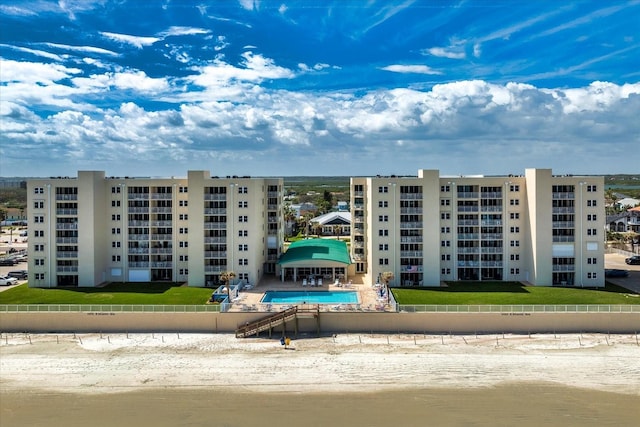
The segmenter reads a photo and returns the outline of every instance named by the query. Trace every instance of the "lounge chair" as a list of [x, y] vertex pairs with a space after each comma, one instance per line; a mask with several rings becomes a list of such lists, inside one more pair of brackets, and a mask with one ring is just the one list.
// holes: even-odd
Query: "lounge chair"
[[303, 279], [302, 282], [302, 286], [305, 287], [307, 286], [307, 279]]

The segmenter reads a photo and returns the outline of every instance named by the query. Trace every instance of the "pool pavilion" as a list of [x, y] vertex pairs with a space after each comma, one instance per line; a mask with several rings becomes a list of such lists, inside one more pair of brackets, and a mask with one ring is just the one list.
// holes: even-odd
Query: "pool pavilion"
[[285, 253], [281, 255], [279, 262], [281, 281], [306, 281], [322, 279], [327, 284], [339, 281], [344, 282], [348, 277], [348, 267], [352, 264], [346, 242], [332, 239], [307, 239], [292, 243]]

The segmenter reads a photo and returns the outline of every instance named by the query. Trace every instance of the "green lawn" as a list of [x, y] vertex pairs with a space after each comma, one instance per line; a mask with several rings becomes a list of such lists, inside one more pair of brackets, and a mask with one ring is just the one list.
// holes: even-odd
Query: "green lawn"
[[158, 282], [156, 283], [115, 283], [99, 288], [78, 288], [56, 289], [29, 288], [26, 284], [18, 286], [0, 293], [0, 304], [121, 304], [125, 305], [134, 304], [159, 305], [204, 305], [214, 290], [210, 288], [199, 288], [180, 286], [174, 283]]
[[628, 296], [633, 293], [626, 289], [612, 285], [608, 285], [602, 290], [567, 288], [523, 286], [519, 283], [491, 282], [473, 283], [466, 282], [461, 283], [449, 283], [449, 287], [430, 289], [406, 289], [400, 288], [392, 290], [397, 302], [404, 305], [516, 305], [539, 304], [555, 305], [576, 304], [640, 304], [640, 297]]

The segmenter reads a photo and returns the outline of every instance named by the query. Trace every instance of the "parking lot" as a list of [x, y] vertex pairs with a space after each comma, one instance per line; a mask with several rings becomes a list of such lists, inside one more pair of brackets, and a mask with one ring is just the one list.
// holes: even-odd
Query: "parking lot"
[[640, 293], [640, 265], [629, 265], [625, 263], [626, 256], [614, 253], [609, 254], [605, 254], [605, 269], [620, 269], [629, 271], [629, 276], [622, 278], [607, 278], [607, 281], [634, 291]]

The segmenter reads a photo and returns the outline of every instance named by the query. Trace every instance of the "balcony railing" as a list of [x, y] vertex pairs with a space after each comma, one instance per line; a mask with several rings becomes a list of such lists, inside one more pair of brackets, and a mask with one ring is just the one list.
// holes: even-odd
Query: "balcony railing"
[[400, 200], [419, 200], [423, 198], [423, 194], [421, 193], [401, 193], [400, 196]]
[[573, 221], [555, 221], [552, 223], [552, 227], [555, 228], [574, 228], [575, 226], [575, 222]]
[[59, 200], [66, 201], [74, 201], [78, 199], [78, 198], [77, 194], [56, 194], [56, 200], [61, 201]]
[[575, 199], [575, 193], [573, 192], [556, 192], [552, 193], [552, 198], [557, 200], [562, 199]]
[[226, 237], [222, 237], [218, 236], [219, 237], [204, 237], [204, 243], [210, 243], [208, 244], [217, 243], [226, 243], [227, 239]]
[[553, 207], [552, 209], [552, 213], [557, 214], [574, 214], [575, 212], [575, 208], [573, 207]]
[[73, 244], [77, 244], [78, 242], [78, 237], [57, 237], [56, 239], [56, 243], [59, 244], [69, 244], [69, 243]]
[[78, 226], [78, 224], [76, 223], [56, 223], [56, 230], [77, 230]]
[[226, 258], [227, 256], [227, 251], [205, 251], [205, 258]]
[[479, 196], [479, 192], [458, 192], [457, 194], [457, 198], [460, 199], [477, 199]]
[[78, 209], [56, 209], [56, 215], [61, 216], [77, 216], [78, 214]]
[[415, 207], [407, 208], [409, 207], [405, 207], [400, 209], [400, 213], [403, 214], [421, 214], [423, 213], [423, 209], [420, 207]]
[[77, 258], [78, 256], [78, 252], [76, 251], [58, 251], [56, 254], [57, 258]]
[[63, 272], [66, 273], [77, 273], [78, 271], [78, 266], [57, 266], [55, 270], [59, 273]]
[[204, 200], [209, 201], [222, 201], [227, 199], [226, 194], [205, 194], [204, 196]]
[[400, 242], [403, 243], [422, 243], [423, 241], [423, 237], [421, 236], [401, 236], [400, 238]]
[[567, 264], [561, 265], [554, 264], [552, 267], [552, 271], [555, 272], [571, 272], [575, 271], [575, 265], [572, 264], [570, 265]]
[[225, 208], [205, 208], [204, 210], [204, 214], [207, 215], [226, 215], [227, 211], [227, 209]]
[[204, 228], [205, 230], [222, 229], [226, 229], [227, 227], [227, 223], [225, 222], [207, 222], [205, 223], [204, 224]]
[[149, 253], [154, 254], [170, 254], [173, 252], [173, 248], [151, 248]]
[[151, 268], [170, 268], [174, 265], [172, 264], [174, 263], [166, 261], [164, 262], [151, 262], [150, 264]]
[[422, 228], [423, 224], [422, 222], [401, 222], [400, 224], [400, 228], [403, 229], [409, 229]]
[[401, 251], [400, 254], [401, 257], [408, 258], [421, 258], [423, 255], [423, 251]]
[[151, 240], [160, 241], [167, 241], [172, 240], [172, 235], [170, 234], [152, 234], [151, 236]]
[[552, 239], [552, 241], [557, 243], [562, 242], [574, 242], [575, 240], [575, 236], [553, 236]]
[[205, 266], [205, 273], [216, 273], [224, 271], [227, 269], [227, 266]]

